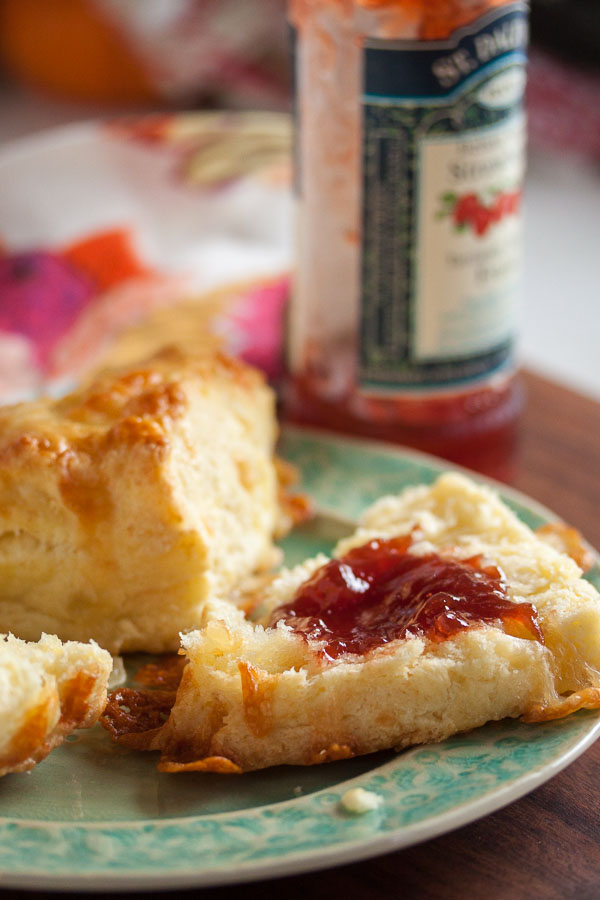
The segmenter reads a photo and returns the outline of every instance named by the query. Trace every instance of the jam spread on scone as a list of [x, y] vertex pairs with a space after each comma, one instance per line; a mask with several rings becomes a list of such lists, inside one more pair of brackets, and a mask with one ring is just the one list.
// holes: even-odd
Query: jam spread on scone
[[384, 497], [363, 513], [359, 528], [336, 546], [331, 562], [321, 555], [286, 569], [259, 587], [253, 620], [216, 591], [207, 601], [202, 627], [180, 634], [186, 661], [179, 687], [175, 687], [178, 672], [146, 667], [137, 682], [160, 686], [160, 691], [139, 691], [140, 698], [121, 690], [112, 695], [101, 723], [121, 746], [160, 752], [160, 772], [248, 772], [281, 765], [311, 765], [380, 751], [439, 741], [507, 717], [539, 722], [566, 716], [582, 708], [600, 709], [600, 595], [571, 558], [531, 531], [492, 490], [451, 471], [432, 484], [407, 488], [401, 495]]
[[307, 640], [323, 642], [322, 652], [326, 658], [334, 659], [346, 653], [362, 654], [398, 638], [421, 636], [436, 642], [445, 640], [468, 628], [483, 624], [495, 624], [511, 635], [544, 641], [535, 607], [527, 602], [515, 603], [508, 600], [504, 576], [496, 566], [486, 564], [480, 555], [461, 560], [432, 553], [418, 556], [410, 552], [411, 536], [398, 538], [373, 540], [327, 563], [299, 588], [292, 601], [273, 610], [270, 625], [282, 621]]

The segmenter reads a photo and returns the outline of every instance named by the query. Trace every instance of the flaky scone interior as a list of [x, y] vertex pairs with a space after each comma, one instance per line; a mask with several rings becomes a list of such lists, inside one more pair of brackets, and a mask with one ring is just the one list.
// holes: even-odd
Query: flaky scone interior
[[[206, 627], [181, 636], [187, 661], [178, 690], [163, 702], [160, 718], [119, 719], [123, 697], [113, 697], [104, 722], [117, 738], [129, 746], [162, 751], [162, 771], [210, 770], [239, 772], [282, 764], [309, 764], [437, 740], [510, 716], [538, 721], [567, 714], [583, 706], [600, 707], [600, 596], [575, 562], [529, 530], [490, 489], [452, 472], [430, 486], [412, 487], [399, 496], [382, 499], [366, 512], [355, 535], [338, 544], [332, 562], [322, 556], [281, 574], [264, 593], [262, 624], [254, 625], [226, 603], [214, 602]], [[152, 704], [152, 697], [129, 696], [127, 708]]]
[[27, 771], [43, 759], [75, 729], [90, 727], [97, 721], [106, 704], [108, 680], [112, 669], [112, 657], [94, 643], [62, 642], [53, 635], [43, 635], [38, 643], [28, 643], [8, 634], [0, 636], [0, 776], [13, 772]]
[[66, 640], [94, 640], [113, 653], [132, 651], [162, 652], [178, 650], [180, 631], [199, 626], [205, 597], [232, 592], [248, 575], [263, 570], [279, 559], [273, 538], [299, 510], [282, 499], [281, 481], [287, 478], [273, 456], [277, 432], [274, 395], [260, 371], [219, 353], [192, 357], [172, 348], [133, 368], [103, 373], [87, 386], [59, 400], [47, 399], [0, 409], [0, 630], [34, 641], [44, 630]]

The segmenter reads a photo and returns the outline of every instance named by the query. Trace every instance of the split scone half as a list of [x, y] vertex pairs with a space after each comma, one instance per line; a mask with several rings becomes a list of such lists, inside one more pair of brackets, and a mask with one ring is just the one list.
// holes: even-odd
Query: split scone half
[[458, 474], [444, 474], [432, 487], [420, 486], [381, 500], [366, 512], [356, 533], [338, 545], [333, 561], [322, 556], [281, 574], [264, 594], [264, 626], [252, 624], [227, 603], [214, 603], [206, 627], [181, 636], [187, 662], [176, 694], [114, 694], [103, 722], [124, 745], [162, 751], [162, 771], [209, 770], [238, 772], [281, 764], [310, 764], [445, 738], [503, 717], [523, 717], [531, 722], [564, 715], [583, 706], [600, 707], [600, 596], [572, 559], [549, 545], [522, 523], [492, 491]]
[[28, 643], [9, 635], [0, 635], [0, 717], [2, 724], [0, 731], [0, 776], [13, 772], [27, 771], [43, 759], [75, 729], [91, 727], [98, 719], [106, 704], [108, 680], [112, 669], [112, 659], [110, 654], [93, 643], [87, 644], [73, 642], [63, 643], [54, 636], [44, 634], [38, 643]]
[[271, 566], [277, 555], [272, 538], [287, 523], [274, 451], [276, 428], [274, 395], [259, 371], [221, 354], [192, 358], [172, 348], [135, 367], [103, 374], [88, 386], [59, 400], [47, 399], [0, 409], [0, 629], [28, 640], [37, 640], [42, 632], [54, 633], [64, 640], [94, 640], [114, 654], [126, 651], [163, 652], [179, 648], [179, 632], [198, 626], [205, 597], [217, 593], [227, 594], [250, 574]]

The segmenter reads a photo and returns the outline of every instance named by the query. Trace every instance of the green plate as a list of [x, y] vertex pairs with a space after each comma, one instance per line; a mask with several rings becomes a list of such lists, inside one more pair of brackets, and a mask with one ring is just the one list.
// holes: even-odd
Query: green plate
[[[529, 726], [508, 719], [438, 744], [307, 768], [283, 767], [236, 777], [202, 774], [170, 775], [157, 773], [155, 755], [130, 752], [114, 746], [100, 726], [73, 736], [29, 775], [9, 775], [0, 781], [0, 873], [1, 885], [64, 890], [141, 889], [239, 882], [322, 868], [390, 851], [439, 835], [502, 807], [546, 781], [582, 753], [600, 735], [600, 714], [582, 711], [564, 720]], [[377, 497], [415, 483], [433, 481], [444, 465], [430, 458], [374, 444], [337, 438], [299, 429], [285, 430], [281, 452], [302, 469], [304, 487], [323, 509], [341, 517], [354, 517]], [[294, 562], [319, 550], [328, 550], [337, 536], [334, 519], [323, 531], [322, 524], [302, 528], [284, 542], [287, 561]], [[379, 808], [360, 817], [343, 813], [339, 800], [352, 785], [375, 791], [383, 800]], [[521, 495], [502, 488], [502, 494], [519, 516], [533, 527], [552, 518], [552, 514]], [[588, 577], [599, 587], [600, 571], [597, 565]]]

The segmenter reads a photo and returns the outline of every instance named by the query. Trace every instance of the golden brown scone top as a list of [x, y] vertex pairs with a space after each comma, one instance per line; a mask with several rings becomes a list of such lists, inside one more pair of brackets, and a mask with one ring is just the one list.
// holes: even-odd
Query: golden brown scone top
[[99, 374], [86, 386], [59, 400], [47, 397], [34, 402], [0, 408], [0, 450], [3, 459], [34, 453], [42, 455], [56, 455], [65, 452], [70, 444], [78, 444], [84, 449], [86, 439], [104, 437], [107, 442], [153, 443], [160, 445], [168, 422], [184, 416], [187, 403], [182, 385], [191, 379], [230, 381], [250, 392], [265, 382], [264, 376], [257, 370], [221, 352], [193, 357], [174, 347], [168, 347], [135, 369], [109, 370]]
[[193, 357], [174, 347], [169, 346], [135, 369], [108, 370], [98, 375], [86, 386], [60, 399], [45, 397], [37, 401], [0, 408], [0, 466], [23, 467], [44, 465], [61, 468], [60, 490], [64, 503], [90, 524], [92, 519], [101, 519], [110, 512], [99, 475], [107, 455], [112, 450], [137, 450], [141, 457], [151, 457], [156, 463], [169, 450], [169, 433], [176, 422], [185, 416], [188, 405], [185, 387], [190, 381], [221, 382], [226, 390], [227, 382], [251, 393], [266, 383], [262, 373], [221, 352]]

